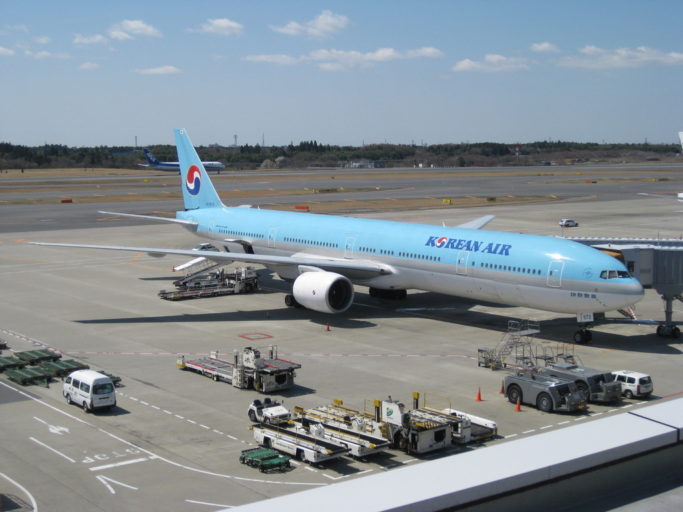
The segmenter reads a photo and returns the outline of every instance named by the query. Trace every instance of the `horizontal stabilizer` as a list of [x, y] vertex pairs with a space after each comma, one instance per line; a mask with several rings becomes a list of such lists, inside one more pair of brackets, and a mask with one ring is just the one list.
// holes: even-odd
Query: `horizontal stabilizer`
[[196, 222], [185, 220], [173, 218], [154, 216], [124, 213], [103, 211], [98, 211], [98, 213], [109, 215], [122, 216], [127, 217], [144, 219], [157, 221], [160, 222], [167, 222], [172, 223], [179, 224], [190, 227], [197, 227], [198, 225]]
[[486, 215], [459, 225], [456, 227], [467, 229], [481, 229], [495, 218], [495, 215]]

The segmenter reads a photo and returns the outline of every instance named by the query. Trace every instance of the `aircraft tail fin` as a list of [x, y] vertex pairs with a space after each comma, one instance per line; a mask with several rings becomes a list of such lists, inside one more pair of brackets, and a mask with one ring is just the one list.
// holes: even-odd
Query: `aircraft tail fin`
[[678, 133], [681, 144], [681, 145], [683, 149], [683, 131], [682, 131], [678, 132]]
[[181, 177], [181, 188], [186, 210], [205, 208], [221, 207], [223, 205], [198, 155], [187, 134], [185, 129], [175, 129], [174, 131]]
[[144, 148], [143, 151], [145, 155], [147, 162], [151, 165], [157, 165], [159, 164], [159, 160], [155, 158], [152, 152], [146, 148]]

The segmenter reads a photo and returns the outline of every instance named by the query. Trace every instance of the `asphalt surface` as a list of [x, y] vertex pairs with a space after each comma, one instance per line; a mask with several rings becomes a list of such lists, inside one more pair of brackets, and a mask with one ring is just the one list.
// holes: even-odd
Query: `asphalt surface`
[[[289, 406], [313, 407], [341, 397], [352, 408], [363, 409], [367, 400], [391, 396], [408, 404], [415, 390], [432, 405], [457, 408], [498, 422], [500, 436], [485, 446], [628, 411], [683, 394], [681, 375], [683, 342], [654, 335], [654, 327], [610, 322], [595, 328], [593, 345], [577, 346], [568, 343], [575, 329], [575, 318], [527, 309], [476, 304], [451, 297], [411, 290], [406, 301], [395, 302], [369, 298], [366, 288], [358, 287], [356, 304], [343, 315], [331, 316], [283, 306], [288, 285], [265, 270], [260, 271], [262, 290], [255, 294], [177, 302], [161, 301], [155, 294], [177, 278], [169, 269], [184, 260], [26, 245], [27, 240], [190, 248], [201, 241], [178, 227], [107, 218], [96, 213], [80, 217], [89, 210], [108, 209], [148, 213], [178, 208], [172, 201], [93, 204], [0, 205], [0, 335], [14, 352], [45, 347], [123, 377], [116, 410], [89, 415], [63, 401], [59, 380], [47, 387], [19, 387], [0, 374], [0, 401], [3, 433], [0, 437], [0, 492], [46, 510], [217, 510], [450, 455], [456, 456], [462, 448], [418, 458], [394, 451], [367, 461], [343, 460], [317, 467], [299, 464], [287, 472], [264, 475], [237, 462], [239, 451], [254, 445], [245, 409], [260, 395], [176, 369], [176, 355], [197, 356], [216, 350], [227, 356], [240, 347], [277, 344], [281, 357], [301, 363], [296, 388], [277, 395]], [[668, 183], [655, 180], [596, 183], [605, 172], [602, 168], [580, 175], [579, 181], [530, 184], [530, 177], [505, 176], [453, 183], [452, 193], [532, 194], [517, 188], [534, 187], [534, 194], [559, 194], [563, 199], [552, 203], [365, 214], [365, 216], [453, 226], [489, 212], [498, 216], [486, 229], [559, 235], [559, 218], [576, 217], [581, 227], [563, 232], [576, 236], [682, 236], [675, 171], [667, 170]], [[648, 400], [625, 400], [617, 404], [591, 405], [588, 414], [546, 414], [525, 406], [520, 414], [499, 394], [503, 373], [476, 367], [477, 348], [494, 346], [502, 339], [510, 319], [540, 320], [539, 350], [572, 350], [588, 366], [607, 369], [631, 369], [651, 374], [656, 394]], [[663, 305], [651, 289], [636, 309], [641, 319], [663, 319]], [[673, 483], [659, 496], [660, 510], [680, 510], [681, 498]], [[635, 511], [650, 499], [646, 490], [633, 498]], [[681, 305], [676, 303], [673, 319], [683, 321]], [[424, 194], [417, 179], [412, 195]], [[391, 188], [388, 180], [379, 182], [381, 188]], [[483, 401], [474, 401], [480, 389]], [[616, 311], [607, 317], [619, 320]]]

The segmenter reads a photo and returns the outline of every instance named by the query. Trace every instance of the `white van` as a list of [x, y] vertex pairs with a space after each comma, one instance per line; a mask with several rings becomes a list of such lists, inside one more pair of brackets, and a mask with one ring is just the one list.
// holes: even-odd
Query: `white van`
[[68, 404], [75, 403], [83, 408], [85, 412], [101, 408], [110, 408], [116, 406], [116, 398], [114, 385], [111, 379], [107, 376], [101, 373], [91, 370], [78, 370], [71, 373], [65, 380], [63, 386], [63, 394]]
[[619, 370], [611, 372], [615, 375], [616, 381], [621, 383], [622, 389], [622, 395], [628, 398], [639, 397], [648, 397], [653, 391], [653, 383], [651, 377], [646, 374], [628, 370]]

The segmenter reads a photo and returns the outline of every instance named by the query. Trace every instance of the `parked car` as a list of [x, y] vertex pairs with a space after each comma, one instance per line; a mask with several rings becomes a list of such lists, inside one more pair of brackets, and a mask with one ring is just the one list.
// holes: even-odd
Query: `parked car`
[[618, 370], [611, 372], [615, 375], [616, 381], [621, 383], [622, 393], [626, 398], [641, 397], [648, 397], [653, 391], [653, 383], [651, 377], [646, 374], [628, 370]]
[[95, 409], [104, 408], [109, 409], [116, 406], [116, 395], [113, 382], [110, 377], [101, 373], [91, 370], [78, 370], [71, 373], [65, 380], [63, 386], [63, 394], [68, 404], [74, 403], [82, 407], [85, 412], [89, 412]]
[[558, 224], [562, 227], [578, 227], [579, 223], [576, 221], [572, 219], [561, 219]]

